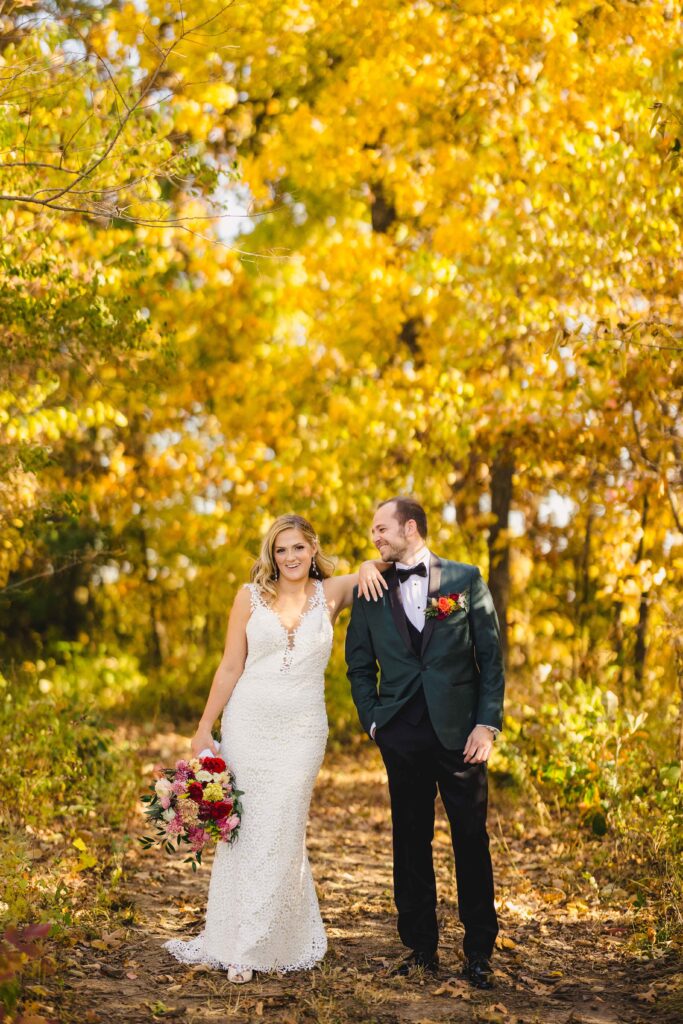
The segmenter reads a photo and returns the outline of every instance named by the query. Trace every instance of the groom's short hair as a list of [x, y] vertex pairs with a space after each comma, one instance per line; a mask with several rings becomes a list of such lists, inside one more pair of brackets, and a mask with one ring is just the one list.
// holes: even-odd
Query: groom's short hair
[[389, 504], [395, 504], [395, 516], [401, 526], [404, 526], [408, 520], [414, 520], [421, 537], [426, 539], [428, 530], [427, 525], [427, 517], [424, 509], [419, 502], [412, 498], [403, 496], [398, 496], [385, 500], [379, 504], [378, 509]]

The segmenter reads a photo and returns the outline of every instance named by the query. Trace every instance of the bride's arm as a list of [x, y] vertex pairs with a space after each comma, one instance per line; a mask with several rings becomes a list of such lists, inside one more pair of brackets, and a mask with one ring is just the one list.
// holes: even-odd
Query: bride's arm
[[223, 655], [214, 675], [207, 701], [196, 732], [191, 742], [192, 755], [196, 756], [207, 747], [218, 752], [218, 745], [211, 735], [211, 729], [216, 719], [226, 705], [237, 681], [243, 672], [247, 654], [246, 626], [251, 612], [250, 596], [247, 588], [241, 588], [234, 601], [229, 618]]
[[333, 623], [344, 608], [350, 607], [353, 602], [353, 589], [358, 585], [360, 595], [369, 600], [380, 600], [384, 590], [388, 589], [388, 585], [381, 573], [392, 564], [378, 559], [363, 562], [358, 573], [329, 577], [323, 581], [327, 601], [331, 608]]

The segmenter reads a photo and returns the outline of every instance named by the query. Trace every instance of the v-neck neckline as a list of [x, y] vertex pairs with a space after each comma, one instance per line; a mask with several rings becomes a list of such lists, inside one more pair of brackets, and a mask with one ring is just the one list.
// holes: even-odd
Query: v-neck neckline
[[279, 613], [272, 607], [263, 601], [264, 607], [274, 615], [283, 631], [287, 634], [291, 645], [303, 622], [308, 614], [312, 611], [316, 603], [320, 590], [321, 583], [317, 579], [314, 584], [314, 589], [313, 594], [308, 597], [306, 605], [301, 613], [297, 622], [293, 627], [288, 627], [283, 621]]

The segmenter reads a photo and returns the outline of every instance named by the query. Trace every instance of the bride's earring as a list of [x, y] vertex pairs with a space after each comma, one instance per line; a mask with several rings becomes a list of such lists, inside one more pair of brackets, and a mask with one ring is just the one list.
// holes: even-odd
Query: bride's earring
[[279, 572], [279, 568], [276, 564], [274, 572], [273, 577], [276, 581], [279, 579], [280, 571]]
[[311, 562], [310, 572], [313, 577], [318, 578], [320, 574], [319, 571], [316, 560], [315, 555], [314, 555]]

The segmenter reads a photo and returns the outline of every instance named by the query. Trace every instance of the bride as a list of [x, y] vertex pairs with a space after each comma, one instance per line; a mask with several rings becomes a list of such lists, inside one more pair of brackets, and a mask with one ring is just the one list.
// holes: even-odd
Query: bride
[[[325, 955], [327, 943], [306, 850], [305, 835], [311, 793], [324, 756], [328, 729], [324, 698], [324, 673], [331, 650], [333, 625], [342, 609], [351, 606], [354, 585], [366, 599], [380, 599], [386, 584], [380, 572], [384, 562], [363, 562], [359, 573], [333, 577], [334, 564], [321, 550], [312, 526], [299, 515], [284, 515], [274, 521], [262, 543], [260, 555], [251, 570], [251, 582], [239, 589], [230, 614], [223, 656], [215, 674], [203, 714], [190, 746], [195, 757], [207, 748], [223, 757], [234, 771], [238, 788], [243, 791], [243, 821], [235, 844], [218, 842], [214, 856], [204, 930], [192, 940], [171, 939], [163, 945], [180, 962], [205, 964], [227, 970], [229, 980], [238, 983], [250, 981], [254, 971], [289, 971], [311, 968]], [[222, 710], [220, 746], [211, 736], [211, 727]]]

